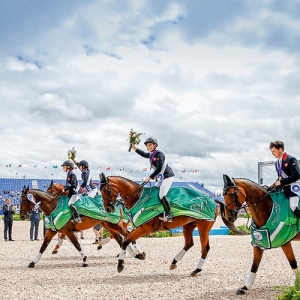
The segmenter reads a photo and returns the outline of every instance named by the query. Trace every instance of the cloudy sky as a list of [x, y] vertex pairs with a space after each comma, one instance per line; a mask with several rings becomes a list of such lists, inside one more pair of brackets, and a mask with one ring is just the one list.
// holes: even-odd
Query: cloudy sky
[[[148, 161], [133, 152], [128, 152], [128, 134], [131, 128], [143, 134], [142, 143], [148, 136], [155, 136], [176, 175], [176, 180], [199, 181], [216, 190], [223, 186], [222, 173], [234, 177], [244, 177], [257, 181], [259, 161], [274, 161], [268, 148], [270, 141], [280, 139], [284, 141], [288, 153], [300, 159], [299, 143], [300, 137], [300, 83], [300, 1], [249, 0], [151, 1], [138, 0], [56, 1], [0, 1], [0, 91], [1, 107], [0, 130], [1, 136], [0, 177], [21, 177], [66, 178], [59, 165], [67, 158], [67, 151], [73, 147], [77, 149], [77, 159], [89, 160], [95, 180], [101, 170], [107, 175], [120, 175], [133, 179], [141, 179], [150, 174]], [[271, 183], [277, 178], [272, 167], [264, 169], [265, 183]]]

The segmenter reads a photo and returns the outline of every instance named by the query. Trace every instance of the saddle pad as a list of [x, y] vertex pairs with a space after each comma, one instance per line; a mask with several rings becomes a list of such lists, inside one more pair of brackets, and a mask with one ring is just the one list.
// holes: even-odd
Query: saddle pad
[[252, 238], [252, 245], [257, 246], [264, 250], [265, 249], [277, 248], [280, 247], [288, 242], [293, 239], [295, 235], [299, 232], [300, 223], [300, 219], [296, 217], [290, 207], [289, 203], [289, 199], [285, 197], [283, 192], [278, 192], [276, 193], [271, 193], [270, 195], [273, 202], [272, 212], [268, 220], [264, 226], [258, 228], [253, 221], [250, 227]]
[[[85, 196], [82, 197], [74, 204], [78, 211], [80, 215], [86, 216], [100, 221], [107, 221], [111, 223], [116, 224], [120, 221], [121, 217], [120, 212], [120, 207], [116, 207], [115, 212], [113, 213], [107, 213], [105, 210], [102, 199], [102, 195], [93, 197]], [[51, 214], [45, 217], [45, 225], [47, 229], [55, 230], [55, 231], [60, 229], [70, 220], [72, 216], [72, 212], [68, 205], [69, 198], [66, 196], [60, 196], [58, 203], [56, 207]], [[128, 219], [128, 214], [126, 217], [126, 213], [123, 212], [123, 219]]]
[[[216, 204], [212, 198], [197, 190], [184, 187], [172, 187], [167, 194], [171, 207], [171, 212], [173, 217], [182, 216], [186, 216], [198, 219], [202, 219], [214, 221], [216, 209]], [[155, 187], [150, 188], [144, 188], [142, 195], [138, 202], [129, 210], [129, 215], [133, 226], [137, 227], [149, 221], [155, 217], [163, 213], [164, 209], [158, 197], [159, 188]]]

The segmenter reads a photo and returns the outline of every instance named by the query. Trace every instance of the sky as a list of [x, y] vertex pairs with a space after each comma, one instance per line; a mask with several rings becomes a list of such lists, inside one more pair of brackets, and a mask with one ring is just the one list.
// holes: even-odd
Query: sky
[[[141, 180], [151, 174], [148, 160], [128, 150], [128, 136], [130, 129], [143, 134], [138, 148], [147, 151], [143, 143], [150, 135], [158, 140], [158, 148], [165, 153], [168, 163], [174, 171], [176, 181], [198, 181], [214, 191], [223, 188], [223, 174], [258, 181], [258, 162], [275, 161], [269, 149], [269, 143], [277, 139], [285, 142], [285, 151], [299, 159], [300, 121], [299, 81], [300, 57], [300, 2], [287, 0], [228, 0], [174, 1], [148, 0], [58, 1], [16, 0], [0, 2], [0, 97], [1, 109], [0, 128], [1, 140], [0, 163], [0, 177], [65, 178], [61, 165], [67, 158], [67, 151], [75, 146], [78, 160], [84, 159], [89, 162], [94, 180], [103, 172], [107, 175], [118, 175], [131, 179]], [[265, 167], [263, 171], [265, 185], [273, 183], [276, 178], [275, 167]]]

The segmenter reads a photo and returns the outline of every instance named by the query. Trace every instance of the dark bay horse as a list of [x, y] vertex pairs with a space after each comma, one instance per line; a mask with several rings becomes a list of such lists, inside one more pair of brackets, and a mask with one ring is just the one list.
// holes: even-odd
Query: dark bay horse
[[[197, 227], [200, 235], [200, 239], [202, 250], [202, 254], [196, 269], [192, 271], [191, 276], [196, 276], [201, 271], [210, 248], [209, 243], [209, 233], [214, 223], [214, 220], [197, 219], [187, 216], [181, 216], [173, 217], [173, 222], [162, 222], [158, 215], [135, 229], [124, 239], [119, 256], [117, 270], [120, 273], [124, 268], [125, 250], [129, 243], [149, 233], [157, 231], [168, 230], [182, 226], [185, 243], [183, 248], [174, 258], [170, 266], [170, 270], [177, 268], [177, 263], [194, 244], [193, 239], [193, 230]], [[119, 194], [123, 200], [126, 207], [130, 210], [138, 201], [141, 196], [143, 188], [136, 183], [128, 179], [118, 176], [111, 176], [107, 177], [101, 172], [101, 190], [104, 206], [108, 212], [112, 212], [115, 208], [117, 195]], [[215, 205], [212, 209], [215, 211], [214, 219], [217, 215], [217, 209]]]
[[[225, 204], [221, 204], [221, 215], [224, 222], [229, 228], [238, 233], [241, 232], [235, 227], [234, 223], [237, 218], [238, 211], [243, 208], [249, 210], [252, 215], [252, 220], [256, 226], [256, 228], [262, 228], [267, 222], [271, 214], [273, 206], [273, 202], [268, 192], [256, 183], [248, 179], [240, 178], [235, 178], [231, 180], [227, 175], [223, 175], [224, 184], [224, 188], [223, 192]], [[253, 248], [253, 259], [251, 269], [247, 279], [245, 285], [237, 290], [236, 295], [242, 295], [248, 290], [252, 288], [264, 251], [261, 247], [255, 245]], [[283, 245], [281, 247], [289, 262], [292, 269], [295, 273], [299, 271], [290, 240]], [[300, 240], [300, 235], [298, 232], [293, 238], [293, 240]]]
[[[114, 225], [107, 221], [99, 221], [104, 228], [110, 233], [113, 227], [115, 231], [116, 231], [122, 235], [124, 235], [124, 230], [122, 229], [124, 228], [126, 231], [126, 235], [128, 234], [127, 229], [128, 226], [130, 222], [128, 217], [127, 223], [123, 218], [123, 211], [124, 210], [120, 209], [120, 214], [123, 221], [118, 223]], [[54, 195], [62, 196], [66, 196], [68, 193], [68, 191], [63, 193], [62, 190], [63, 190], [65, 186], [63, 184], [55, 183], [52, 180], [47, 190], [47, 192], [48, 192]], [[141, 251], [136, 242], [137, 241], [133, 241], [132, 244], [133, 249], [128, 248], [131, 254], [131, 256], [141, 259], [145, 259], [146, 255], [146, 253], [142, 251]], [[58, 233], [59, 239], [55, 247], [52, 252], [52, 254], [57, 254], [59, 249], [62, 244], [65, 237], [65, 233]], [[108, 237], [102, 240], [97, 247], [98, 250], [102, 249], [102, 247], [112, 239], [110, 235]], [[132, 249], [134, 251], [134, 255], [132, 251]], [[119, 227], [122, 226], [123, 228], [122, 228]]]
[[[69, 239], [78, 251], [83, 261], [82, 267], [86, 267], [87, 265], [86, 261], [87, 257], [84, 253], [75, 235], [74, 236], [74, 231], [79, 231], [88, 229], [94, 226], [99, 223], [99, 220], [91, 218], [86, 216], [82, 216], [82, 223], [74, 223], [71, 218], [61, 229], [56, 231], [49, 229], [47, 229], [45, 237], [42, 245], [39, 252], [35, 258], [27, 267], [32, 268], [39, 262], [42, 255], [46, 249], [53, 237], [58, 233], [62, 233], [69, 238]], [[34, 208], [39, 208], [43, 211], [44, 215], [50, 215], [52, 211], [56, 208], [60, 196], [55, 195], [36, 189], [30, 189], [24, 186], [21, 197], [20, 202], [20, 216], [23, 221], [28, 218], [32, 212]], [[120, 224], [115, 225], [111, 223], [106, 225], [111, 235], [118, 243], [120, 245], [122, 244], [123, 238], [118, 232], [115, 227], [126, 236], [128, 233], [124, 227]]]

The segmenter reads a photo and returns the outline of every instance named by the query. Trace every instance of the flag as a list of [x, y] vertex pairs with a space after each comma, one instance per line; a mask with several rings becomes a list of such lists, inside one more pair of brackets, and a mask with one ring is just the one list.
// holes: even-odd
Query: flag
[[44, 169], [47, 168], [45, 165]]
[[100, 166], [96, 169], [100, 169], [102, 167]]
[[7, 164], [9, 165], [6, 165], [6, 167], [11, 167], [11, 164]]
[[52, 167], [55, 169], [57, 169], [59, 167], [56, 165]]
[[110, 170], [110, 167], [107, 167], [106, 170]]
[[123, 168], [120, 168], [120, 171], [123, 171], [124, 170], [124, 166]]
[[180, 172], [186, 172], [186, 170], [184, 169]]
[[18, 166], [18, 167], [22, 167], [22, 164], [21, 164], [19, 165]]
[[147, 171], [147, 168], [143, 168], [143, 171]]
[[37, 168], [37, 165], [34, 165], [33, 168]]
[[193, 173], [197, 173], [199, 171], [197, 170], [193, 170]]

